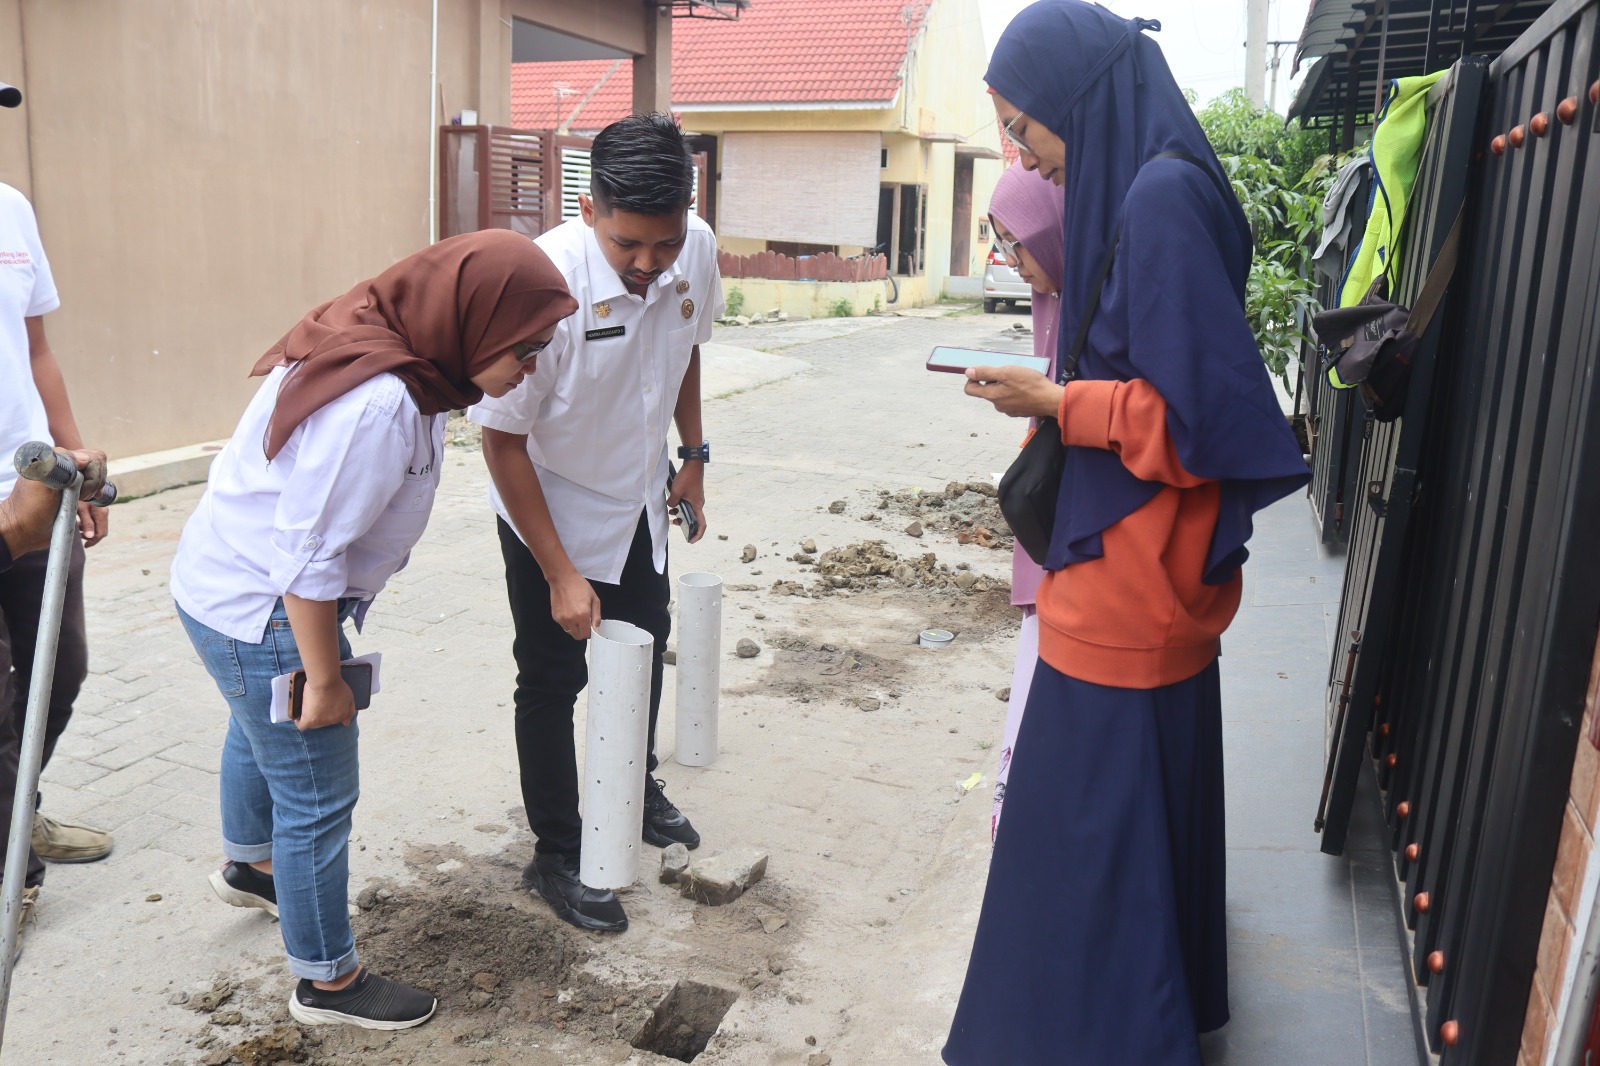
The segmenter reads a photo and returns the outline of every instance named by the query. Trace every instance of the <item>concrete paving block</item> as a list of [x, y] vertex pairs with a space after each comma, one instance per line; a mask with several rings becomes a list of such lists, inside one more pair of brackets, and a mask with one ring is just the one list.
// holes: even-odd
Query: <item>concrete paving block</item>
[[183, 740], [161, 753], [161, 759], [216, 775], [220, 769], [220, 747], [201, 744]]
[[88, 786], [90, 790], [100, 795], [110, 797], [124, 796], [135, 790], [152, 783], [173, 769], [175, 765], [155, 758], [145, 758], [118, 769]]
[[147, 812], [136, 816], [118, 826], [114, 834], [114, 856], [119, 852], [125, 854], [141, 850], [161, 841], [180, 827], [180, 823], [162, 814]]
[[103, 767], [64, 755], [59, 747], [41, 776], [44, 788], [53, 785], [75, 789], [83, 787], [108, 775], [111, 771]]
[[85, 701], [81, 696], [74, 708], [74, 712], [63, 738], [75, 734], [94, 736], [117, 726], [118, 722], [86, 709], [84, 705]]
[[737, 899], [753, 884], [765, 877], [768, 858], [767, 853], [752, 849], [739, 849], [696, 860], [680, 875], [681, 893], [703, 904], [718, 906], [730, 903]]
[[[155, 811], [171, 810], [180, 811], [186, 809], [184, 805], [193, 802], [183, 795], [154, 784], [147, 784], [135, 791], [112, 795], [92, 791], [93, 786], [78, 793], [79, 797], [97, 797], [102, 801], [68, 817], [81, 818], [91, 824], [113, 831], [141, 815]], [[47, 798], [46, 808], [54, 807]]]
[[91, 761], [108, 769], [120, 771], [170, 748], [179, 743], [174, 739], [155, 732], [140, 736], [136, 735], [96, 756]]
[[[186, 794], [197, 799], [217, 801], [220, 787], [220, 772], [215, 770], [209, 771], [196, 769], [188, 765], [170, 764], [173, 768], [154, 780], [160, 785]], [[159, 762], [167, 761], [164, 757]]]
[[58, 740], [52, 758], [57, 759], [64, 758], [87, 761], [105, 752], [114, 746], [114, 742], [104, 739], [104, 733], [99, 737], [82, 733], [82, 731], [69, 728]]

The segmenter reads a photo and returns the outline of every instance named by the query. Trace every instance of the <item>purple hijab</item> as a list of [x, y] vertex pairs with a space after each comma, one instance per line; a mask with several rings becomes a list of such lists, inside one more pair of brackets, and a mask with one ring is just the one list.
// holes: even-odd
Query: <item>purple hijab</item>
[[[1128, 20], [1081, 0], [1040, 0], [1013, 18], [995, 49], [985, 80], [994, 90], [1065, 141], [1062, 304], [1056, 344], [1063, 355], [1087, 309], [1092, 285], [1113, 234], [1121, 226], [1120, 244], [1079, 367], [1084, 379], [1148, 380], [1168, 404], [1167, 426], [1185, 471], [1221, 482], [1221, 506], [1203, 578], [1210, 584], [1226, 583], [1245, 559], [1254, 513], [1303, 486], [1310, 476], [1275, 396], [1243, 307], [1252, 250], [1248, 225], [1212, 149], [1156, 45], [1141, 32], [1160, 26], [1147, 20]], [[1047, 570], [1102, 556], [1101, 533], [1148, 502], [1163, 486], [1136, 478], [1111, 450], [1068, 448]], [[1169, 150], [1197, 158], [1200, 166], [1178, 159], [1151, 160]]]
[[[1035, 172], [1023, 169], [1020, 163], [1012, 165], [1000, 178], [991, 197], [989, 213], [1020, 242], [1050, 280], [1041, 282], [1059, 287], [1063, 261], [1064, 201], [1061, 190]], [[1035, 354], [1050, 360], [1053, 373], [1056, 363], [1055, 331], [1060, 309], [1059, 293], [1035, 290], [1031, 302]], [[1025, 607], [1034, 604], [1044, 572], [1018, 544], [1014, 544], [1011, 604]]]

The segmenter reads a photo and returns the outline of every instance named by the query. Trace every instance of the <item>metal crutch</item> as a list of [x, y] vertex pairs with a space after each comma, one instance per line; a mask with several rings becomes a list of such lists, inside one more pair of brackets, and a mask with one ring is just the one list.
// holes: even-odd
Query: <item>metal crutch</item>
[[[19, 448], [13, 460], [20, 476], [61, 490], [61, 501], [53, 527], [24, 728], [21, 741], [0, 908], [0, 1045], [2, 1045], [14, 963], [19, 940], [22, 896], [31, 847], [32, 816], [39, 776], [73, 540], [77, 535], [77, 508], [83, 479], [74, 462], [44, 443], [30, 442]], [[116, 498], [116, 489], [109, 482], [90, 503], [105, 507]]]

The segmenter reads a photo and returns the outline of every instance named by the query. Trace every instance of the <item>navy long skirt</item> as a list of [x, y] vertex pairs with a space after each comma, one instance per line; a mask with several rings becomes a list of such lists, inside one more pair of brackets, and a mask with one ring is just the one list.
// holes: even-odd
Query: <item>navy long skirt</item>
[[1117, 689], [1067, 677], [1040, 660], [1027, 702], [968, 971], [943, 1057], [950, 1066], [1200, 1066], [1197, 1033], [1218, 1028], [1227, 1020], [1224, 803], [1219, 674], [1216, 661], [1194, 678], [1155, 690]]

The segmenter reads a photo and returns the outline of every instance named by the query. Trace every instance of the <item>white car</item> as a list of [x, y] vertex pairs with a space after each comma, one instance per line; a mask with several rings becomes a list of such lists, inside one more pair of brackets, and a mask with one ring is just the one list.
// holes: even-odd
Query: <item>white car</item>
[[1022, 304], [1032, 305], [1032, 289], [1006, 261], [998, 246], [992, 244], [987, 260], [983, 281], [984, 311], [994, 313], [1001, 302], [1015, 306]]

